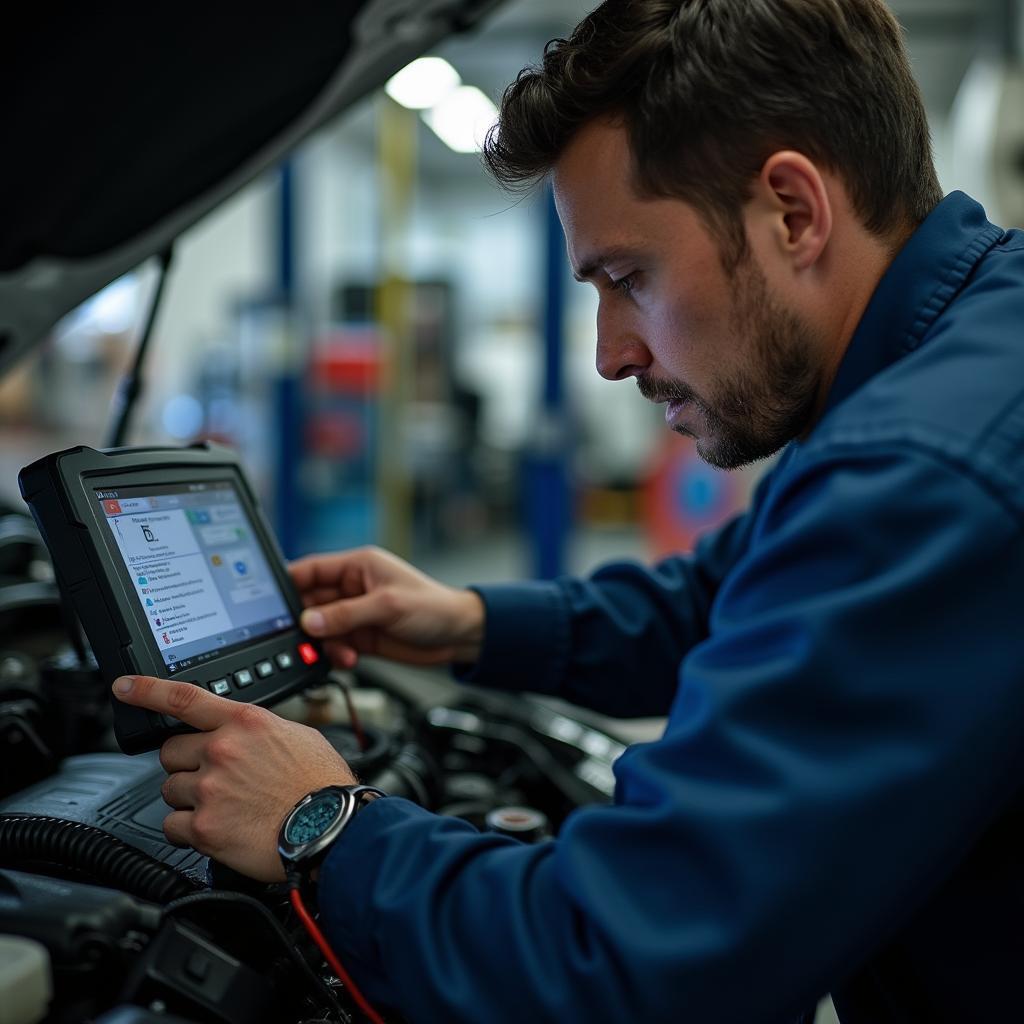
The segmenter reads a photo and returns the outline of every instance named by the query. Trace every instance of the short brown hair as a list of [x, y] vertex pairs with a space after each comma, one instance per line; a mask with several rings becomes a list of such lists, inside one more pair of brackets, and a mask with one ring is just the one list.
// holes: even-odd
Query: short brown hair
[[679, 197], [694, 206], [723, 243], [723, 260], [738, 262], [747, 247], [740, 212], [766, 159], [780, 148], [797, 150], [842, 177], [855, 210], [869, 232], [899, 242], [925, 218], [942, 198], [932, 158], [931, 141], [921, 94], [914, 79], [898, 22], [882, 0], [607, 0], [579, 24], [569, 38], [548, 42], [541, 65], [524, 69], [504, 93], [499, 120], [486, 139], [483, 159], [494, 177], [509, 190], [530, 186], [549, 172], [579, 128], [597, 116], [621, 119], [629, 134], [638, 194]]

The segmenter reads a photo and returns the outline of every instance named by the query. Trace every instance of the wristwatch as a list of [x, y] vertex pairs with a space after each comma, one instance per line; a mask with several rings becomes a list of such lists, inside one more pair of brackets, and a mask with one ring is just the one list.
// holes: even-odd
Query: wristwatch
[[322, 861], [332, 845], [367, 799], [387, 796], [382, 790], [367, 785], [342, 785], [325, 787], [307, 794], [287, 813], [279, 832], [278, 851], [283, 863], [286, 876], [293, 879], [306, 875]]

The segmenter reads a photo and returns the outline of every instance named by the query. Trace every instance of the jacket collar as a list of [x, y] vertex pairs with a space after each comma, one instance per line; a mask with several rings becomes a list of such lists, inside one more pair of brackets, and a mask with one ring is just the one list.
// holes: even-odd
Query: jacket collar
[[827, 399], [822, 417], [882, 370], [919, 346], [932, 325], [952, 300], [983, 256], [1002, 238], [1003, 231], [988, 221], [982, 206], [961, 192], [953, 192], [936, 207], [903, 247], [879, 283], [845, 353]]

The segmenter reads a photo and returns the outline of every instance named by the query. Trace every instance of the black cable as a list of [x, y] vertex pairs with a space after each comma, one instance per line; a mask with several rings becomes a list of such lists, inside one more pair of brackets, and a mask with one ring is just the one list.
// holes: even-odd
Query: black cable
[[432, 801], [425, 782], [410, 764], [401, 759], [407, 748], [404, 746], [398, 757], [391, 766], [392, 771], [404, 780], [409, 789], [414, 795], [418, 804], [425, 809], [431, 809]]
[[147, 349], [161, 303], [173, 254], [173, 242], [157, 256], [159, 277], [131, 368], [123, 375], [113, 397], [111, 407], [111, 425], [104, 447], [115, 448], [123, 446], [128, 433], [131, 416], [143, 390], [142, 369]]
[[199, 884], [114, 836], [90, 825], [39, 815], [0, 813], [0, 865], [11, 867], [44, 865], [48, 868], [85, 874], [98, 885], [117, 889], [141, 899], [162, 904], [194, 892]]
[[60, 600], [59, 591], [55, 584], [48, 582], [20, 582], [10, 583], [4, 582], [0, 587], [0, 614], [20, 611], [31, 608], [48, 608], [59, 609]]
[[427, 723], [433, 729], [454, 732], [507, 745], [521, 753], [552, 782], [559, 788], [562, 794], [574, 802], [579, 804], [581, 791], [596, 789], [560, 763], [557, 757], [547, 749], [544, 743], [530, 735], [523, 726], [495, 722], [485, 723], [480, 715], [474, 711], [473, 715], [481, 719], [481, 725], [474, 729], [465, 729], [454, 725]]
[[385, 1024], [384, 1020], [367, 1000], [350, 976], [317, 924], [313, 916], [305, 906], [302, 896], [297, 875], [293, 874], [288, 877], [289, 887], [289, 898], [296, 914], [320, 950], [328, 964], [345, 986], [350, 996], [371, 1024]]
[[33, 547], [45, 552], [45, 547], [37, 528], [27, 516], [19, 513], [6, 514], [0, 514], [0, 547], [8, 545], [21, 545]]
[[292, 939], [267, 907], [254, 898], [240, 893], [221, 891], [206, 891], [192, 894], [176, 899], [164, 908], [164, 914], [169, 915], [196, 905], [227, 904], [249, 909], [257, 914], [271, 929], [289, 957], [343, 1021], [350, 1022], [352, 1018], [344, 1009], [334, 992], [312, 969], [295, 946]]

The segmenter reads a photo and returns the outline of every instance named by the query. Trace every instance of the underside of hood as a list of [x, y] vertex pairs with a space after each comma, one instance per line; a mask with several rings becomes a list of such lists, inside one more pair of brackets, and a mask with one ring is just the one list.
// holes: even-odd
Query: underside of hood
[[281, 8], [175, 7], [162, 23], [149, 8], [109, 6], [61, 9], [59, 16], [26, 10], [0, 71], [6, 108], [0, 222], [0, 372], [44, 337], [61, 317], [110, 282], [166, 247], [181, 233], [283, 157], [314, 130], [387, 80], [395, 71], [449, 35], [472, 27], [502, 0], [324, 0]]

